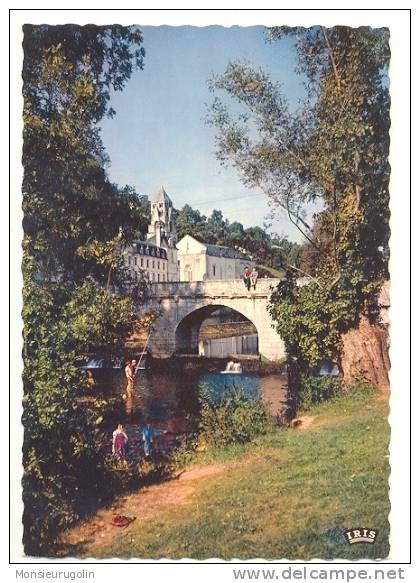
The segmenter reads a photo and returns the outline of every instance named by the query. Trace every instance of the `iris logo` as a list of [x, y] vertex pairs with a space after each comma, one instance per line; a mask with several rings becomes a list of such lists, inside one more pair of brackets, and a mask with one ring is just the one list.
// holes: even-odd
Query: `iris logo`
[[349, 544], [353, 544], [360, 543], [364, 542], [373, 544], [375, 542], [378, 532], [377, 530], [369, 528], [357, 527], [356, 528], [348, 529], [344, 531], [345, 538]]

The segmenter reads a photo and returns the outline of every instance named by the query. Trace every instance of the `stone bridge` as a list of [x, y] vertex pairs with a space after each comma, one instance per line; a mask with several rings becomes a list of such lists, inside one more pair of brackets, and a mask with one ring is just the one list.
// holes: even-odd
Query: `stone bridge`
[[156, 283], [150, 285], [144, 302], [139, 308], [139, 313], [146, 313], [156, 309], [162, 314], [156, 321], [149, 343], [150, 352], [156, 357], [167, 358], [176, 353], [198, 354], [199, 331], [202, 324], [213, 312], [222, 307], [227, 307], [238, 312], [250, 320], [257, 330], [260, 355], [270, 361], [279, 360], [285, 356], [284, 343], [275, 330], [267, 308], [272, 289], [278, 284], [278, 279], [263, 278], [258, 280], [256, 290], [247, 291], [242, 280], [217, 280], [194, 282], [178, 282]]

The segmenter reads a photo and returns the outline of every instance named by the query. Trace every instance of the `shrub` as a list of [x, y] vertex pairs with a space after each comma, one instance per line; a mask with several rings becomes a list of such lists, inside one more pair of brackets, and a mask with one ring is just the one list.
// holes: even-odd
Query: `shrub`
[[216, 446], [221, 446], [233, 443], [245, 443], [257, 436], [266, 432], [268, 427], [268, 416], [264, 406], [260, 400], [251, 400], [245, 394], [243, 390], [235, 388], [226, 396], [215, 403], [205, 393], [201, 397], [201, 411], [199, 425], [199, 442]]
[[300, 397], [301, 405], [305, 408], [313, 404], [335, 397], [342, 391], [341, 382], [336, 378], [324, 376], [307, 376], [302, 379], [299, 393]]

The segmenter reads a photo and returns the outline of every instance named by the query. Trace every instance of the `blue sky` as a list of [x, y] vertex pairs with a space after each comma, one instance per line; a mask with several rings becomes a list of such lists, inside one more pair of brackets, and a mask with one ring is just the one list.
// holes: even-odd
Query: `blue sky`
[[[206, 84], [212, 73], [222, 73], [230, 61], [245, 60], [268, 71], [272, 79], [280, 81], [291, 105], [295, 105], [302, 92], [301, 81], [294, 72], [296, 57], [294, 47], [289, 39], [271, 44], [266, 41], [263, 27], [219, 27], [144, 27], [140, 26], [143, 32], [146, 53], [144, 70], [135, 72], [122, 92], [112, 93], [111, 104], [118, 114], [113, 118], [102, 121], [102, 137], [111, 162], [108, 172], [111, 180], [122, 186], [126, 184], [133, 185], [140, 194], [151, 194], [163, 185], [178, 209], [187, 203], [208, 215], [216, 207], [231, 221], [238, 220], [246, 226], [262, 225], [269, 209], [265, 196], [258, 190], [253, 191], [243, 186], [236, 171], [221, 166], [214, 156], [214, 129], [205, 124], [206, 106], [212, 100]], [[299, 241], [299, 236], [286, 218], [280, 215], [274, 223], [272, 230]]]

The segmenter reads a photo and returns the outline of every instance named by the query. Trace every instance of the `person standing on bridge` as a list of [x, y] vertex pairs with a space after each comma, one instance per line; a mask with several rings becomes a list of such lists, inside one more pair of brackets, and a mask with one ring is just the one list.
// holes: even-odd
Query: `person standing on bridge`
[[245, 286], [249, 292], [250, 289], [251, 283], [251, 272], [248, 267], [245, 267], [244, 273], [243, 275], [243, 279]]
[[258, 272], [255, 266], [254, 266], [251, 273], [251, 284], [253, 287], [255, 291], [256, 287], [256, 286], [258, 278]]

